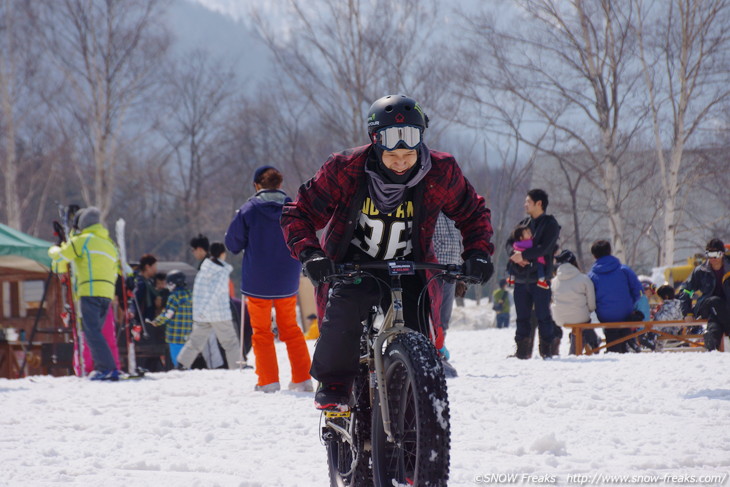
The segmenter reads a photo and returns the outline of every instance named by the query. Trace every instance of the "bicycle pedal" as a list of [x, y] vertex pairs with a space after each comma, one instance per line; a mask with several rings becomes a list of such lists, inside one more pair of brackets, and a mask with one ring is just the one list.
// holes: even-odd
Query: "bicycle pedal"
[[330, 419], [337, 418], [348, 418], [352, 415], [350, 411], [323, 411], [324, 414], [326, 418]]

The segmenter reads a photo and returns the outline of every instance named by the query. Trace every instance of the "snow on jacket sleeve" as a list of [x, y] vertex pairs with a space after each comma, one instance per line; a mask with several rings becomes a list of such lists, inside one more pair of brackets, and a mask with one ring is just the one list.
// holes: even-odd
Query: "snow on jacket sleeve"
[[246, 206], [244, 204], [236, 213], [229, 226], [225, 235], [225, 241], [226, 248], [234, 254], [238, 254], [247, 248], [248, 244], [249, 229], [245, 218], [245, 214], [244, 210]]

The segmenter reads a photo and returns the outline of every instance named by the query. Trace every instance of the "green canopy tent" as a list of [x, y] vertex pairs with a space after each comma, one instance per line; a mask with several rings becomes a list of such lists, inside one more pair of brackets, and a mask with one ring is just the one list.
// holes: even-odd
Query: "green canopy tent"
[[[11, 342], [5, 341], [0, 356], [0, 377], [13, 378], [42, 372], [42, 347], [55, 341], [41, 340], [42, 345], [35, 342], [37, 333], [55, 333], [60, 319], [60, 310], [59, 306], [60, 286], [57, 280], [52, 280], [51, 260], [47, 253], [52, 243], [26, 234], [0, 223], [0, 323], [3, 327], [12, 328], [19, 333], [24, 330], [27, 337], [26, 341]], [[33, 299], [27, 292], [40, 293], [40, 300]], [[22, 359], [16, 356], [16, 352], [22, 354]]]
[[0, 272], [4, 273], [8, 270], [44, 273], [50, 272], [51, 260], [47, 253], [49, 248], [53, 245], [52, 243], [23, 233], [0, 223]]

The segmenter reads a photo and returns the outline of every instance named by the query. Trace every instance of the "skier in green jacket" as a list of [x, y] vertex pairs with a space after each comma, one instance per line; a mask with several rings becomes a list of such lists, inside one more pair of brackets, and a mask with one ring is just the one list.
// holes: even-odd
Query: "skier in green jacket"
[[90, 348], [95, 367], [94, 371], [90, 376], [92, 380], [118, 380], [119, 373], [109, 346], [101, 333], [111, 301], [114, 295], [117, 276], [121, 271], [118, 252], [114, 242], [110, 239], [108, 231], [100, 222], [100, 210], [95, 207], [88, 207], [78, 212], [75, 219], [74, 226], [78, 232], [60, 246], [52, 246], [48, 252], [54, 263], [71, 265], [74, 277], [74, 294], [79, 297], [84, 335]]

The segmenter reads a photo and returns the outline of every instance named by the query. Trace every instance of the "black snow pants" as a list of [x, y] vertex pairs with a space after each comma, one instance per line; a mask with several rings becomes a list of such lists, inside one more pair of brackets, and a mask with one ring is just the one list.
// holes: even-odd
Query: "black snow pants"
[[[360, 352], [360, 338], [363, 330], [362, 321], [366, 320], [370, 311], [373, 306], [381, 306], [384, 311], [390, 306], [390, 289], [385, 283], [390, 284], [390, 278], [385, 270], [369, 271], [384, 281], [384, 283], [370, 277], [363, 277], [359, 284], [337, 282], [331, 288], [320, 329], [320, 336], [317, 342], [312, 360], [311, 375], [320, 382], [337, 382], [350, 383], [358, 371]], [[419, 314], [421, 314], [421, 327], [427, 327], [428, 313], [418, 309], [418, 298], [424, 283], [418, 275], [402, 276], [404, 318], [407, 327], [419, 330]], [[424, 296], [424, 311], [429, 308], [429, 300]]]
[[730, 336], [730, 301], [716, 296], [712, 296], [705, 300], [699, 308], [700, 316], [708, 321], [706, 332], [704, 336], [705, 346], [708, 350], [714, 350], [718, 349], [722, 339], [723, 334]]

